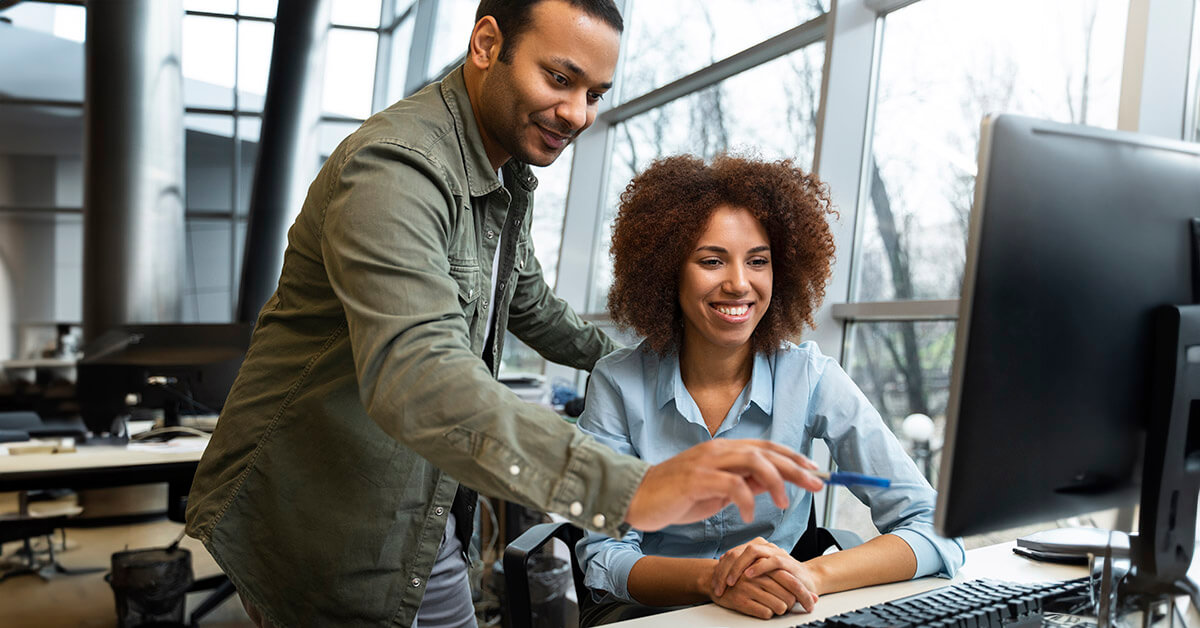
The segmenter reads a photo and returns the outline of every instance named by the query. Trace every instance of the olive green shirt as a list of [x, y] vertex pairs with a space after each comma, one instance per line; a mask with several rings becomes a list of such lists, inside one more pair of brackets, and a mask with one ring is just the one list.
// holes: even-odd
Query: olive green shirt
[[[277, 290], [261, 311], [250, 347], [196, 475], [187, 506], [187, 532], [202, 541], [242, 594], [278, 626], [412, 626], [459, 482], [483, 493], [563, 515], [581, 527], [620, 537], [623, 517], [648, 464], [597, 443], [548, 409], [524, 403], [497, 381], [482, 359], [489, 308], [495, 307], [494, 364], [499, 365], [505, 328], [550, 360], [586, 370], [616, 346], [600, 331], [582, 320], [546, 286], [530, 240], [531, 194], [537, 183], [528, 166], [511, 161], [504, 166], [504, 186], [486, 157], [461, 70], [370, 118], [338, 147], [322, 167], [292, 228]], [[493, 254], [503, 241], [495, 293], [490, 291]]]

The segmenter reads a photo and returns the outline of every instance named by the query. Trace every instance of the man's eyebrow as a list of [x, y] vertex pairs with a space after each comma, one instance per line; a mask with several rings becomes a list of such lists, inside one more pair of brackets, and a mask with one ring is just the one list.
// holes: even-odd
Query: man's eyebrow
[[[571, 60], [563, 57], [553, 57], [551, 61], [566, 68], [569, 72], [580, 78], [584, 83], [588, 83], [590, 80], [584, 70]], [[598, 87], [606, 90], [612, 88], [612, 81], [598, 84]]]

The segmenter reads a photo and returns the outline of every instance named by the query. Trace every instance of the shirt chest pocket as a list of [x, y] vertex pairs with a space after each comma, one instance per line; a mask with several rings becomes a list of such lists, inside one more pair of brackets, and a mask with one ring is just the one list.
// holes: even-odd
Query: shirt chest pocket
[[455, 282], [458, 295], [458, 300], [468, 326], [474, 336], [476, 321], [479, 311], [479, 303], [484, 290], [482, 285], [483, 279], [482, 273], [477, 261], [473, 259], [462, 259], [450, 258], [449, 263], [450, 276]]

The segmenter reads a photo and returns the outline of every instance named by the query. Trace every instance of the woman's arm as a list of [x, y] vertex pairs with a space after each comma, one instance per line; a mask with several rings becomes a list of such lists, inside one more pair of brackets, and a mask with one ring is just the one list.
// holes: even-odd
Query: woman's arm
[[827, 359], [812, 396], [813, 417], [811, 425], [814, 435], [826, 441], [838, 468], [891, 479], [891, 488], [855, 486], [848, 488], [859, 500], [870, 508], [873, 522], [880, 532], [908, 545], [916, 560], [916, 572], [906, 577], [935, 575], [951, 578], [966, 559], [961, 540], [944, 538], [934, 531], [934, 514], [936, 507], [936, 493], [866, 397], [835, 362]]
[[[916, 574], [917, 562], [915, 554], [907, 542], [893, 534], [883, 534], [853, 548], [818, 557], [803, 563], [814, 575], [818, 595], [891, 582], [911, 579]], [[757, 565], [752, 565], [746, 575], [752, 577], [761, 573]]]
[[716, 559], [702, 559], [676, 558], [660, 556], [644, 556], [635, 563], [630, 571], [628, 579], [628, 590], [631, 596], [641, 604], [653, 606], [670, 606], [708, 602], [711, 598], [711, 583], [713, 570], [717, 563]]
[[727, 587], [733, 586], [742, 578], [752, 578], [782, 572], [789, 574], [793, 578], [817, 595], [909, 579], [915, 575], [917, 564], [916, 556], [908, 543], [895, 535], [884, 534], [853, 548], [821, 556], [805, 562], [796, 561], [787, 551], [759, 538], [726, 553], [711, 572], [713, 576], [710, 585], [713, 595], [722, 595]]

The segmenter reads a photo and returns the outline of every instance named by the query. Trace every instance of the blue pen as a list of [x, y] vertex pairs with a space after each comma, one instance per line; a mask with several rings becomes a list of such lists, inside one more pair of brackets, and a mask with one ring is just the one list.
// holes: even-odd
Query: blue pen
[[811, 472], [829, 485], [840, 485], [844, 486], [857, 485], [873, 486], [883, 488], [890, 488], [890, 480], [888, 479], [853, 472], [841, 471], [831, 473], [825, 472]]

